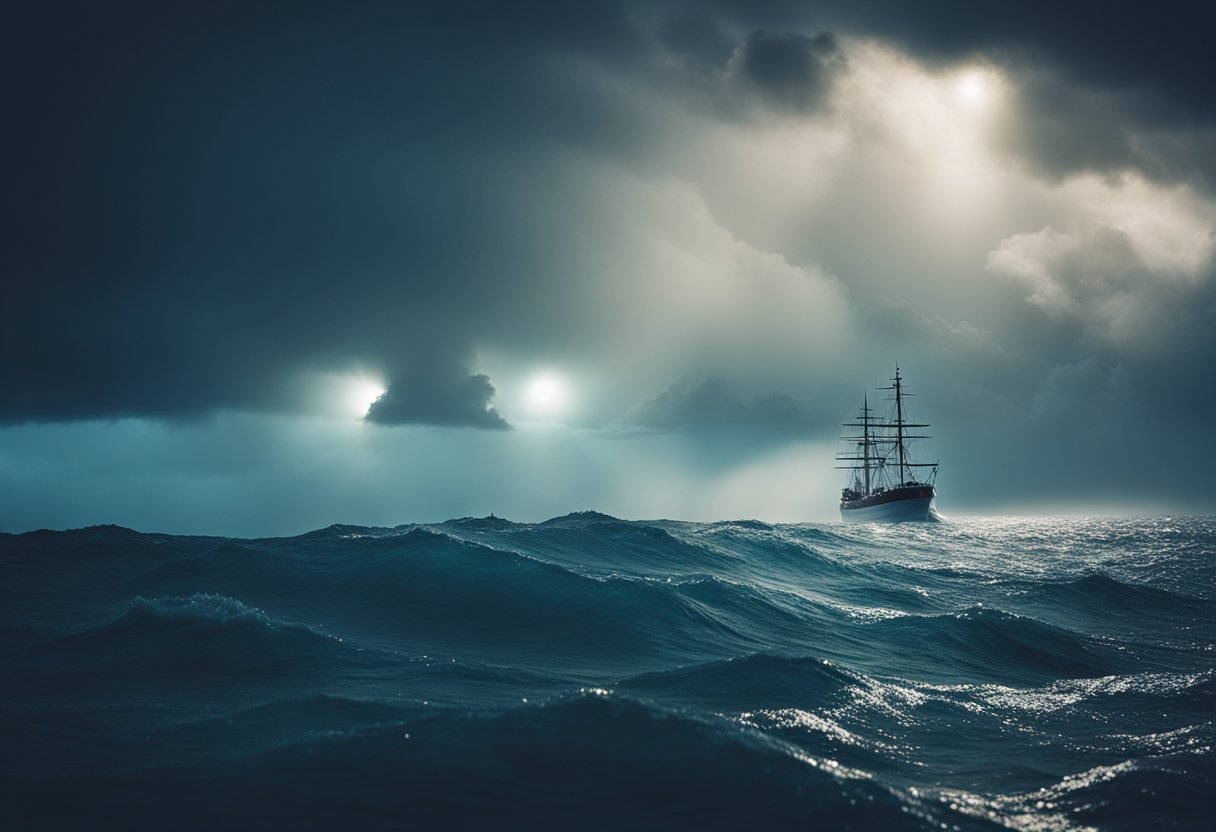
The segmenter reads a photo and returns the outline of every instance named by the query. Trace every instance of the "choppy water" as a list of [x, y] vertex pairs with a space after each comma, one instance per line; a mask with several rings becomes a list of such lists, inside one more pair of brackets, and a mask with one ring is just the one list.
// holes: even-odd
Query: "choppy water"
[[213, 828], [219, 825], [282, 828], [484, 827], [974, 829], [1195, 828], [1216, 814], [1216, 519], [1008, 519], [883, 526], [628, 522], [589, 512], [531, 525], [484, 518], [388, 529], [337, 526], [293, 538], [248, 540], [142, 534], [116, 527], [0, 536], [0, 822], [7, 828]]

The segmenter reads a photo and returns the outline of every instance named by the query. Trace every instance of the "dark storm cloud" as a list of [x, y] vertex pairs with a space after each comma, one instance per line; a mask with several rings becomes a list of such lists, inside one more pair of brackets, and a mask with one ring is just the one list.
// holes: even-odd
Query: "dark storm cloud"
[[[767, 110], [786, 115], [806, 116], [825, 111], [834, 81], [847, 69], [847, 60], [831, 32], [808, 35], [796, 32], [755, 29], [743, 34], [728, 33], [712, 15], [682, 11], [660, 19], [654, 36], [657, 50], [648, 60], [616, 69], [644, 74], [649, 85], [659, 79], [670, 85], [672, 94], [693, 105], [708, 105], [708, 110], [720, 118], [745, 121]], [[661, 68], [673, 62], [680, 70], [672, 77]]]
[[1010, 117], [1008, 146], [1039, 171], [1056, 178], [1079, 172], [1103, 172], [1133, 169], [1160, 181], [1198, 181], [1209, 189], [1216, 188], [1216, 84], [1216, 53], [1211, 40], [1216, 27], [1216, 6], [1184, 0], [1167, 0], [1147, 8], [1138, 4], [1113, 4], [1096, 0], [1062, 3], [1040, 0], [1014, 4], [978, 4], [957, 0], [911, 3], [889, 0], [820, 2], [812, 5], [794, 2], [741, 3], [729, 0], [718, 5], [724, 17], [745, 25], [798, 30], [826, 28], [842, 35], [873, 38], [897, 45], [922, 62], [943, 65], [981, 61], [1004, 68], [1016, 79], [1019, 107]]
[[813, 37], [790, 33], [776, 34], [757, 30], [749, 36], [737, 53], [738, 71], [741, 77], [761, 92], [765, 99], [775, 106], [796, 113], [812, 112], [822, 106], [829, 87], [832, 73], [841, 67], [843, 60], [835, 39], [830, 33], [822, 32]]
[[1014, 105], [1003, 116], [997, 132], [1001, 146], [1016, 158], [1025, 160], [1031, 169], [1048, 179], [1059, 180], [1078, 173], [1108, 174], [1123, 171], [1137, 171], [1152, 180], [1171, 183], [1184, 182], [1208, 190], [1216, 189], [1216, 123], [1205, 122], [1208, 114], [1199, 111], [1179, 124], [1180, 114], [1161, 107], [1154, 92], [1136, 90], [1121, 94], [1107, 90], [1080, 87], [1067, 83], [1064, 78], [1030, 71], [1017, 78]]
[[1216, 75], [1216, 50], [1211, 50], [1211, 31], [1216, 12], [1210, 5], [1182, 0], [1164, 0], [1151, 6], [1084, 0], [1063, 4], [1046, 0], [1032, 0], [1016, 4], [987, 3], [981, 5], [965, 0], [935, 0], [915, 4], [889, 0], [854, 1], [830, 0], [812, 5], [778, 0], [771, 2], [724, 2], [719, 6], [738, 18], [771, 26], [805, 24], [895, 42], [926, 61], [953, 62], [986, 57], [1002, 62], [1051, 68], [1085, 86], [1110, 92], [1146, 90], [1161, 98], [1180, 120], [1216, 121], [1216, 93], [1209, 80]]
[[426, 368], [425, 372], [395, 377], [386, 390], [369, 408], [366, 420], [381, 424], [407, 424], [416, 423], [500, 430], [509, 429], [509, 425], [490, 404], [496, 392], [487, 375], [481, 374], [437, 373], [431, 368]]
[[[301, 376], [362, 366], [381, 374], [391, 389], [371, 420], [500, 427], [470, 361], [486, 339], [547, 353], [595, 324], [596, 310], [568, 240], [588, 237], [553, 191], [547, 161], [570, 149], [632, 166], [645, 157], [656, 130], [618, 97], [590, 95], [578, 67], [596, 63], [635, 81], [653, 70], [653, 41], [619, 4], [456, 5], [427, 10], [367, 4], [117, 4], [10, 5], [4, 35], [6, 133], [1, 154], [0, 243], [11, 302], [0, 338], [0, 423], [132, 416], [183, 418], [223, 408], [290, 411], [302, 407]], [[699, 53], [722, 74], [739, 45], [740, 71], [756, 96], [781, 106], [815, 107], [824, 91], [823, 63], [835, 53], [830, 38], [754, 34], [743, 44], [710, 24], [702, 33], [669, 25], [668, 41]], [[547, 59], [569, 59], [556, 72]]]
[[677, 381], [662, 393], [638, 403], [628, 412], [627, 421], [633, 425], [664, 430], [693, 430], [710, 428], [739, 427], [759, 428], [786, 435], [806, 435], [823, 429], [827, 421], [779, 390], [750, 400], [740, 396], [724, 378], [710, 376], [694, 386], [686, 380]]
[[[696, 89], [715, 99], [751, 96], [782, 112], [819, 117], [843, 58], [831, 31], [897, 43], [919, 58], [946, 63], [979, 57], [1010, 68], [1037, 67], [1019, 89], [1026, 121], [1011, 132], [1010, 149], [1054, 175], [1135, 167], [1162, 178], [1210, 163], [1213, 60], [1203, 14], [1158, 6], [1150, 17], [1106, 6], [993, 6], [979, 15], [972, 4], [830, 4], [532, 3], [395, 8], [390, 4], [215, 3], [7, 4], [0, 30], [6, 129], [0, 137], [0, 249], [8, 298], [0, 334], [0, 422], [142, 416], [183, 417], [223, 408], [289, 410], [300, 406], [297, 374], [371, 365], [390, 387], [368, 418], [501, 428], [490, 380], [478, 375], [471, 359], [486, 338], [540, 353], [572, 349], [606, 289], [589, 290], [578, 267], [555, 269], [545, 255], [606, 234], [561, 204], [538, 161], [572, 150], [648, 174], [651, 145], [684, 146], [684, 135], [659, 136], [650, 113], [629, 107], [635, 92], [660, 90], [665, 115]], [[589, 93], [577, 71], [590, 63], [625, 90], [615, 98]], [[659, 66], [674, 55], [687, 71], [669, 88]], [[738, 401], [753, 421], [782, 422]], [[537, 322], [561, 317], [571, 323], [541, 333]], [[908, 317], [923, 332], [951, 325]], [[569, 57], [558, 73], [540, 57]], [[718, 107], [734, 119], [748, 107]]]
[[1119, 116], [1120, 100], [1111, 94], [1082, 89], [1063, 83], [1057, 77], [1041, 76], [1024, 78], [1017, 88], [1018, 106], [1009, 110], [999, 131], [1005, 146], [1016, 155], [1026, 159], [1041, 173], [1056, 180], [1078, 172], [1100, 173], [1137, 167], [1158, 179], [1170, 173], [1163, 160], [1141, 145], [1136, 132]]
[[[329, 4], [118, 4], [9, 4], [3, 34], [5, 129], [1, 152], [0, 243], [9, 298], [0, 343], [0, 422], [142, 415], [178, 418], [219, 408], [290, 409], [298, 406], [297, 374], [340, 369], [356, 362], [375, 367], [393, 382], [374, 419], [501, 427], [501, 419], [486, 408], [487, 389], [464, 367], [480, 332], [530, 304], [531, 285], [551, 277], [523, 275], [502, 221], [517, 199], [507, 186], [513, 154], [546, 131], [530, 54], [558, 48], [605, 56], [627, 55], [637, 45], [634, 31], [614, 4], [597, 4], [573, 14], [556, 5], [446, 7], [442, 12], [360, 5], [346, 11]], [[418, 402], [432, 393], [440, 398], [432, 407]]]

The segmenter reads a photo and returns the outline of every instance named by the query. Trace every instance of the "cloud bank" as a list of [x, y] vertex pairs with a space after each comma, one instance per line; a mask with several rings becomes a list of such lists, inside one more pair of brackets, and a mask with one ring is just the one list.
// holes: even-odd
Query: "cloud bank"
[[[0, 27], [6, 131], [0, 143], [0, 255], [11, 300], [0, 336], [0, 425], [81, 425], [131, 418], [178, 427], [236, 412], [292, 420], [320, 418], [316, 379], [374, 375], [386, 389], [363, 413], [369, 432], [435, 427], [522, 443], [523, 391], [538, 368], [560, 365], [579, 391], [561, 419], [589, 435], [622, 422], [710, 445], [731, 425], [771, 437], [751, 449], [833, 435], [832, 423], [901, 362], [931, 409], [960, 491], [980, 502], [1004, 499], [990, 470], [1039, 493], [1095, 494], [1112, 480], [1102, 468], [1116, 449], [1163, 498], [1216, 494], [1200, 475], [1163, 464], [1150, 439], [1166, 421], [1195, 454], [1216, 453], [1204, 416], [1216, 402], [1201, 380], [1216, 358], [1216, 237], [1216, 64], [1206, 41], [1214, 13], [1183, 3], [1138, 9], [1034, 4], [979, 14], [957, 4], [669, 2], [513, 5], [249, 4], [10, 4]], [[1109, 426], [1092, 428], [1095, 406]]]

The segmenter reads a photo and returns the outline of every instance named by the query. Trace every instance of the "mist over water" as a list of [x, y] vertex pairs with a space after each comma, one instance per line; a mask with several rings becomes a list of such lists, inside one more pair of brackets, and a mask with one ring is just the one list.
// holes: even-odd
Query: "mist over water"
[[212, 828], [239, 816], [265, 828], [526, 827], [687, 828], [1019, 829], [1032, 830], [1194, 828], [1216, 811], [1216, 518], [971, 519], [899, 525], [629, 522], [588, 511], [530, 525], [492, 517], [386, 528], [335, 526], [291, 538], [243, 539], [145, 534], [111, 526], [0, 537], [0, 733], [5, 738], [0, 795], [7, 828], [73, 828], [85, 823], [140, 828]]

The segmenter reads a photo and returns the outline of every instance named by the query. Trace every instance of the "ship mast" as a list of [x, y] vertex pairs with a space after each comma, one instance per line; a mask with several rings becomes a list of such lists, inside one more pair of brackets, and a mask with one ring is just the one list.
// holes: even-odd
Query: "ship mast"
[[[862, 435], [844, 435], [839, 438], [859, 444], [863, 453], [849, 452], [835, 456], [836, 460], [846, 463], [835, 467], [853, 471], [852, 489], [867, 497], [887, 489], [919, 484], [912, 470], [918, 468], [930, 468], [934, 470], [928, 484], [936, 477], [937, 463], [921, 463], [913, 461], [905, 444], [910, 440], [918, 440], [931, 438], [923, 433], [908, 433], [911, 428], [929, 428], [928, 423], [914, 423], [904, 420], [903, 399], [914, 394], [904, 391], [902, 373], [898, 364], [891, 386], [876, 388], [885, 391], [894, 391], [895, 411], [887, 417], [872, 416], [868, 401], [868, 391], [863, 396], [863, 404], [857, 422], [843, 423], [844, 427], [862, 428]], [[890, 472], [898, 459], [898, 483], [892, 485]]]
[[894, 441], [898, 455], [899, 469], [899, 485], [915, 480], [911, 477], [910, 469], [921, 467], [936, 468], [936, 463], [916, 463], [908, 461], [905, 443], [907, 439], [925, 439], [930, 437], [919, 435], [910, 435], [905, 432], [909, 428], [926, 428], [928, 424], [906, 422], [903, 417], [902, 402], [903, 398], [911, 394], [904, 391], [902, 385], [902, 376], [897, 364], [895, 376], [892, 380], [892, 386], [879, 389], [894, 390], [895, 412], [895, 419], [880, 426], [886, 428], [894, 428], [896, 434]]
[[872, 428], [882, 426], [881, 422], [875, 425], [875, 418], [870, 415], [872, 409], [868, 407], [868, 393], [863, 393], [863, 406], [859, 414], [860, 422], [842, 424], [846, 427], [863, 427], [862, 436], [841, 437], [851, 440], [858, 440], [862, 450], [862, 455], [838, 455], [835, 459], [853, 464], [835, 467], [854, 471], [858, 470], [855, 462], [862, 461], [863, 478], [859, 481], [854, 479], [854, 484], [864, 488], [862, 493], [867, 496], [871, 493], [873, 480], [871, 474], [872, 470], [881, 466], [882, 462], [881, 455], [872, 454], [871, 447], [881, 440], [873, 435]]
[[868, 391], [863, 394], [863, 422], [864, 494], [869, 495], [871, 490], [870, 477], [870, 453]]
[[902, 486], [905, 481], [905, 453], [903, 431], [901, 378], [898, 364], [894, 381], [896, 408], [896, 423], [900, 473], [899, 482]]

